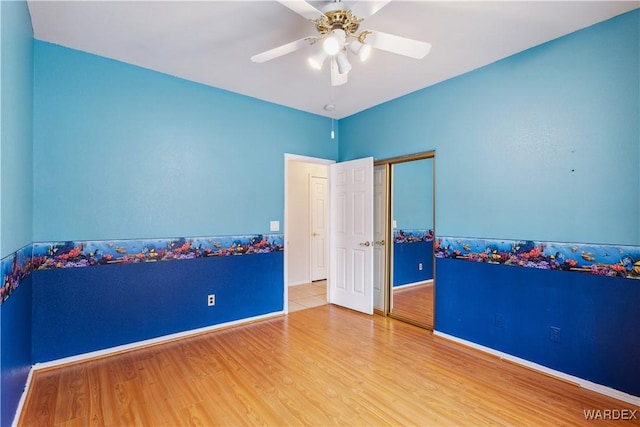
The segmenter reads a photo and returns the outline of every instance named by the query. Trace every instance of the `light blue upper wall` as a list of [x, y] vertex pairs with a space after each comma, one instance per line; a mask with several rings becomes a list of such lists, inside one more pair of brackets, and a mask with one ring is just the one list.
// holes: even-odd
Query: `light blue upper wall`
[[636, 10], [474, 71], [341, 120], [340, 161], [371, 155], [379, 159], [435, 149], [437, 166], [436, 187], [436, 231], [437, 235], [640, 245], [640, 180], [638, 163], [640, 147], [640, 11]]
[[283, 221], [284, 152], [336, 160], [339, 142], [331, 140], [329, 119], [261, 101], [71, 49], [35, 41], [34, 161], [35, 166], [34, 241], [140, 238], [268, 233], [270, 220]]
[[30, 15], [25, 1], [1, 1], [0, 6], [2, 12], [0, 20], [1, 42], [1, 53], [0, 96], [1, 100], [0, 131], [0, 258], [4, 258], [32, 241], [32, 219], [33, 206], [32, 199], [33, 177], [32, 121], [33, 111], [32, 107], [33, 81], [33, 34]]
[[393, 219], [397, 221], [397, 230], [433, 230], [433, 159], [423, 159], [415, 161], [400, 163], [392, 165], [393, 211]]

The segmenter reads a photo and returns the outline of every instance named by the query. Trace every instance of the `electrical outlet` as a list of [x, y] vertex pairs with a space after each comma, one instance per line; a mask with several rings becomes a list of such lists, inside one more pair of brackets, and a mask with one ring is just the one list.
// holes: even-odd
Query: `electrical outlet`
[[560, 343], [561, 341], [561, 329], [557, 327], [550, 327], [550, 334], [549, 338], [551, 342]]
[[210, 306], [214, 306], [215, 304], [215, 294], [209, 294], [207, 300], [207, 305]]
[[495, 316], [495, 327], [498, 328], [503, 328], [504, 326], [504, 315], [502, 314], [496, 313]]
[[423, 269], [423, 264], [421, 263], [418, 264], [418, 268], [421, 272]]

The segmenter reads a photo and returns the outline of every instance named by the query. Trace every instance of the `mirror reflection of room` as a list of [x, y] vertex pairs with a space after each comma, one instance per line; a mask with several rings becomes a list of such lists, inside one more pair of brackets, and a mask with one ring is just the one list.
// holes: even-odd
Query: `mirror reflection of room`
[[391, 314], [431, 328], [433, 328], [433, 299], [434, 295], [433, 256], [434, 217], [433, 200], [433, 158], [392, 164], [392, 229], [393, 237], [391, 287]]

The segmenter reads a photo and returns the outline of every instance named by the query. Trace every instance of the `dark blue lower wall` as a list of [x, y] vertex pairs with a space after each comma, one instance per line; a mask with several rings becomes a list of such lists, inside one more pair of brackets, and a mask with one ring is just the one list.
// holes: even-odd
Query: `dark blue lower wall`
[[[400, 286], [406, 284], [419, 282], [432, 279], [433, 277], [433, 241], [421, 241], [417, 242], [394, 242], [393, 263], [393, 286]], [[418, 264], [422, 263], [423, 269], [419, 271]]]
[[[640, 334], [637, 329], [640, 324], [640, 283], [636, 280], [560, 271], [544, 270], [438, 258], [436, 262], [436, 329], [441, 332], [507, 353], [592, 382], [607, 386], [640, 397]], [[559, 342], [553, 341], [550, 327], [560, 328]]]
[[0, 396], [0, 426], [11, 426], [21, 396], [23, 392], [31, 365], [31, 338], [32, 284], [31, 276], [27, 276], [9, 298], [1, 307], [0, 316], [0, 369], [1, 373]]
[[[33, 363], [43, 362], [185, 331], [283, 310], [283, 251], [265, 254], [212, 257], [179, 261], [112, 265], [34, 271], [33, 276]], [[216, 306], [207, 307], [207, 294], [216, 294]]]

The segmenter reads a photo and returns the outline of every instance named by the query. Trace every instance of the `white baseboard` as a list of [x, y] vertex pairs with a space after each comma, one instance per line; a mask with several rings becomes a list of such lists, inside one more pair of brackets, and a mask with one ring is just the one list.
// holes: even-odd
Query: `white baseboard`
[[13, 421], [11, 425], [13, 427], [17, 427], [20, 416], [23, 408], [26, 401], [27, 395], [32, 379], [33, 371], [33, 367], [30, 367], [26, 383], [23, 392], [19, 401]]
[[78, 362], [105, 356], [130, 350], [148, 346], [166, 342], [229, 327], [266, 319], [284, 314], [284, 311], [280, 311], [237, 320], [172, 334], [105, 349], [45, 362], [37, 363], [33, 365], [33, 370], [40, 370]]
[[412, 287], [422, 285], [426, 285], [433, 284], [433, 279], [428, 279], [428, 280], [416, 282], [409, 283], [401, 285], [395, 286], [394, 285], [393, 290], [398, 290]]
[[56, 367], [88, 360], [162, 343], [192, 336], [225, 328], [267, 319], [285, 314], [284, 311], [281, 311], [237, 320], [186, 331], [128, 344], [68, 357], [46, 362], [37, 363], [33, 365], [29, 371], [28, 377], [13, 420], [12, 427], [16, 427], [20, 417], [29, 390], [31, 385], [32, 377], [34, 371]]
[[433, 334], [437, 336], [466, 346], [498, 357], [502, 360], [505, 360], [520, 365], [569, 382], [574, 383], [580, 387], [617, 399], [636, 406], [640, 406], [640, 397], [636, 396], [568, 374], [547, 367], [491, 348], [444, 333], [434, 330]]
[[289, 282], [287, 285], [288, 287], [302, 285], [309, 284], [313, 282], [309, 280], [310, 281], [303, 281]]

